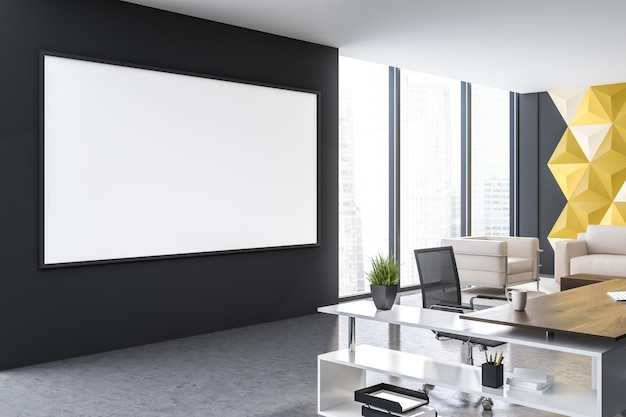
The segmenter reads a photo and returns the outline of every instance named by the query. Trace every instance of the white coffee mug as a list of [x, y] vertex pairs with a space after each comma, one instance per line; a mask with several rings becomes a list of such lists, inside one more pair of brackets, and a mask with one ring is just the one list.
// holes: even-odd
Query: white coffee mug
[[526, 305], [527, 299], [527, 290], [511, 290], [507, 292], [507, 299], [512, 305], [515, 310], [522, 311], [524, 310]]

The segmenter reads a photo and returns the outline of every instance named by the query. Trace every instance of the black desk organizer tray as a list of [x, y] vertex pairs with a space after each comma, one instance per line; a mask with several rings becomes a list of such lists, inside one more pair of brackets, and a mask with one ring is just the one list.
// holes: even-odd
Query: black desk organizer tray
[[[402, 413], [429, 403], [429, 397], [423, 390], [413, 390], [384, 383], [381, 383], [376, 385], [355, 391], [355, 401], [367, 404], [376, 407], [398, 413]], [[394, 401], [390, 399], [383, 398], [373, 395], [381, 391], [385, 391], [391, 397], [395, 395], [411, 400], [413, 404], [408, 407], [403, 407], [399, 401]]]

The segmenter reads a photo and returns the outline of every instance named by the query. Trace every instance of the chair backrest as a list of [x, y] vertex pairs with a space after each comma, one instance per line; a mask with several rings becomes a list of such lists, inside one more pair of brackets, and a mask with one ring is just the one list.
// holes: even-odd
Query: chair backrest
[[430, 248], [414, 250], [421, 287], [423, 306], [425, 308], [429, 308], [433, 305], [461, 306], [461, 296], [459, 278], [453, 250], [452, 246]]

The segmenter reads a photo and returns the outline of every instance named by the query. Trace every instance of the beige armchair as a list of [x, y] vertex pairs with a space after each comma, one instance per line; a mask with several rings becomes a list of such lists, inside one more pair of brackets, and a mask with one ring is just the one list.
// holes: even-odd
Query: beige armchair
[[448, 238], [440, 240], [442, 245], [453, 247], [461, 284], [466, 285], [501, 288], [508, 292], [509, 286], [536, 281], [539, 291], [539, 256], [541, 251], [538, 238], [526, 237], [494, 236]]
[[579, 233], [577, 239], [573, 240], [567, 239], [556, 241], [554, 247], [555, 260], [554, 264], [555, 272], [555, 282], [559, 283], [561, 278], [565, 276], [584, 273], [588, 274], [614, 276], [626, 278], [626, 226], [596, 225], [589, 225], [585, 233]]

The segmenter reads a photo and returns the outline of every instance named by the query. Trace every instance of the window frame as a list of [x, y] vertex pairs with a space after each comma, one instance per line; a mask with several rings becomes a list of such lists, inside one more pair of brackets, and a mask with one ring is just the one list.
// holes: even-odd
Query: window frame
[[[400, 127], [400, 97], [402, 93], [400, 86], [400, 68], [394, 67], [389, 67], [389, 170], [389, 253], [394, 255], [399, 262], [404, 262], [400, 257], [400, 204], [400, 186], [402, 179], [400, 173], [400, 146], [402, 138]], [[465, 81], [459, 81], [461, 90], [461, 105], [459, 109], [461, 116], [461, 130], [459, 139], [461, 143], [461, 202], [461, 236], [468, 236], [472, 225], [471, 212], [472, 197], [471, 176], [472, 161], [471, 154], [472, 135], [471, 116], [472, 84]], [[509, 92], [509, 156], [510, 160], [509, 167], [510, 171], [509, 184], [509, 212], [510, 236], [516, 236], [519, 232], [519, 187], [518, 170], [519, 166], [518, 111], [519, 93]], [[371, 296], [371, 291], [338, 297], [343, 301], [367, 298]], [[420, 284], [403, 287], [399, 282], [399, 292], [413, 291], [421, 288]]]

